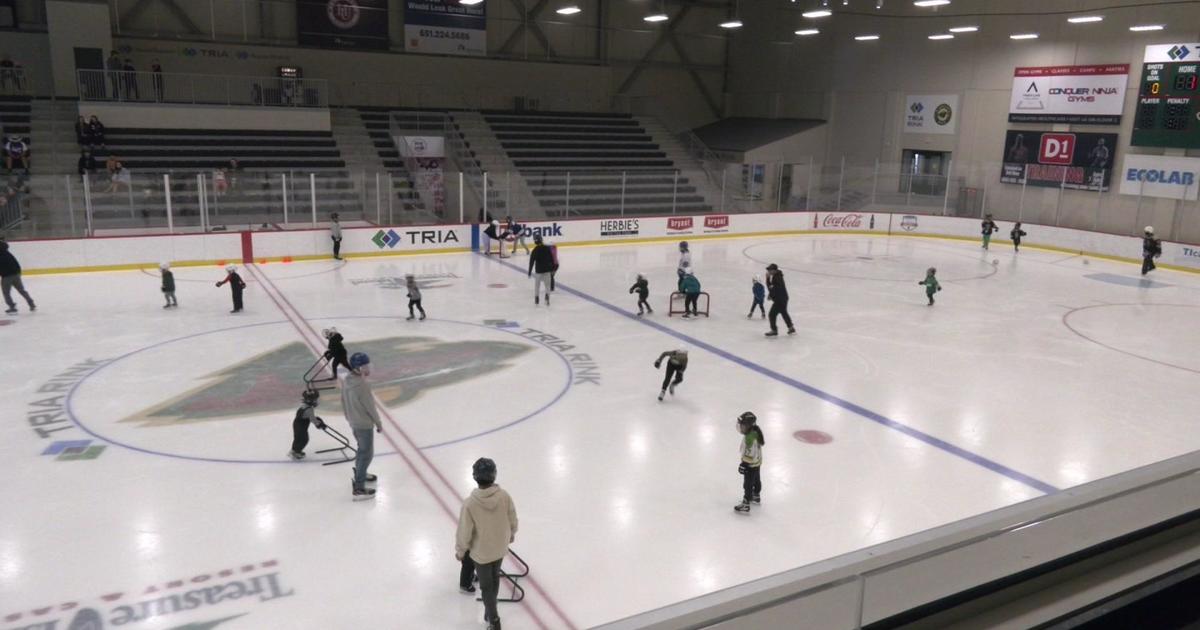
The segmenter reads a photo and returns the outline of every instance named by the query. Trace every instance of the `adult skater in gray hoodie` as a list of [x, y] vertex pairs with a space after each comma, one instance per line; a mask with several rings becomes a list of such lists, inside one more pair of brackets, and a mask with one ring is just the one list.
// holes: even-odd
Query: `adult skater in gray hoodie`
[[501, 565], [518, 528], [518, 520], [513, 501], [506, 491], [495, 484], [497, 469], [493, 460], [481, 457], [473, 464], [473, 477], [478, 486], [465, 501], [462, 507], [456, 536], [455, 557], [465, 564], [468, 558], [474, 561], [485, 608], [485, 618], [488, 630], [502, 630], [497, 610], [497, 601]]
[[343, 382], [341, 391], [343, 410], [357, 443], [357, 450], [352, 487], [352, 496], [354, 500], [372, 499], [375, 495], [375, 489], [365, 487], [366, 483], [377, 481], [377, 477], [366, 472], [373, 458], [373, 431], [381, 433], [382, 427], [370, 384], [365, 379], [370, 373], [370, 360], [367, 354], [359, 352], [352, 355], [349, 362], [350, 373]]

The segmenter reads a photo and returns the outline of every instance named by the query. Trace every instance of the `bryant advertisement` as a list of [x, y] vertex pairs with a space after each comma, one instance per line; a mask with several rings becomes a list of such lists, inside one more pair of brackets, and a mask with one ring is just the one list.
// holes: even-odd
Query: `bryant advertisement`
[[1108, 190], [1115, 158], [1115, 152], [1118, 136], [1114, 134], [1048, 132], [1009, 130], [1006, 135], [1001, 182], [1046, 187], [1062, 187], [1068, 189], [1099, 191]]
[[456, 0], [406, 0], [405, 5], [405, 48], [406, 52], [438, 54], [484, 56], [487, 51], [487, 32], [486, 3], [467, 5], [461, 4]]
[[302, 46], [328, 47], [362, 49], [387, 49], [389, 45], [388, 26], [388, 0], [300, 0], [297, 4], [298, 43]]

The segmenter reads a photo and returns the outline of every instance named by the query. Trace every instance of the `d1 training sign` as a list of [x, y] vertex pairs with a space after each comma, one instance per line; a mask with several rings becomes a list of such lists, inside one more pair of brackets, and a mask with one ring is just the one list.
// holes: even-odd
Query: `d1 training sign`
[[1122, 116], [1129, 70], [1129, 64], [1038, 67], [1019, 67], [1015, 69], [1010, 101], [1009, 122], [1104, 124], [1119, 125]]
[[487, 33], [486, 2], [465, 6], [456, 0], [405, 0], [405, 50], [409, 52], [456, 55], [484, 56], [487, 51]]
[[1126, 155], [1120, 173], [1120, 193], [1124, 195], [1138, 195], [1153, 197], [1176, 199], [1197, 200], [1200, 187], [1200, 158], [1152, 156], [1148, 155]]
[[298, 43], [302, 46], [332, 47], [364, 49], [387, 49], [389, 44], [388, 31], [388, 0], [300, 0], [297, 4]]
[[1115, 156], [1116, 134], [1039, 132], [1033, 131], [1009, 130], [1006, 136], [1001, 179], [1003, 183], [1097, 191], [1108, 189]]

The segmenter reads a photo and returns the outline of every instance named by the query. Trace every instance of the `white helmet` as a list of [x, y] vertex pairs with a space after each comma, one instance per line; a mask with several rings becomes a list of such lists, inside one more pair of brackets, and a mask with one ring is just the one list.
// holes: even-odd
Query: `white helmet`
[[689, 354], [689, 347], [685, 345], [676, 349], [676, 352], [682, 354], [686, 355]]
[[337, 329], [334, 327], [329, 327], [322, 331], [323, 336], [327, 339], [338, 333]]
[[227, 265], [225, 268], [226, 271], [231, 273], [235, 271], [236, 270], [236, 266], [231, 264], [232, 265]]
[[1153, 226], [1146, 226], [1144, 230], [1146, 234], [1150, 234], [1153, 235], [1155, 231]]
[[160, 263], [159, 267], [161, 270], [165, 270], [169, 269], [170, 266], [168, 262], [164, 262]]

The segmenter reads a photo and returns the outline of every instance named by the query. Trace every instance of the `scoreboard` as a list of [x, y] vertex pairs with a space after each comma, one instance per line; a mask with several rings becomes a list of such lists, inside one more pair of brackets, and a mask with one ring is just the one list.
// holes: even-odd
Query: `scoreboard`
[[1191, 148], [1200, 148], [1200, 44], [1189, 43], [1147, 46], [1139, 89], [1131, 145], [1136, 146]]

